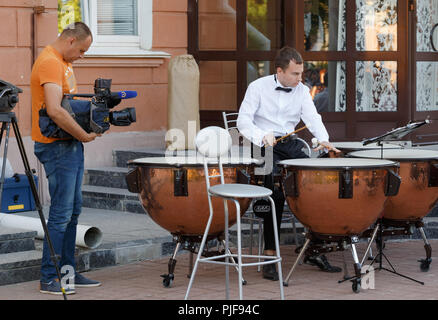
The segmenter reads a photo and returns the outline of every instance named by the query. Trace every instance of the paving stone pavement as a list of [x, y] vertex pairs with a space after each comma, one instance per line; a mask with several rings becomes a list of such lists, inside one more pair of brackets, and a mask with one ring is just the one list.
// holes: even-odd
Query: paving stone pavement
[[[428, 272], [421, 272], [417, 260], [425, 257], [423, 242], [419, 240], [406, 240], [404, 241], [387, 241], [384, 252], [397, 271], [402, 274], [424, 282], [422, 285], [383, 270], [375, 271], [375, 289], [363, 289], [358, 293], [353, 293], [350, 280], [339, 284], [338, 281], [343, 277], [343, 273], [326, 273], [306, 264], [299, 265], [292, 275], [288, 287], [284, 287], [285, 299], [290, 300], [438, 300], [438, 268], [435, 256]], [[136, 262], [131, 264], [105, 268], [84, 273], [87, 277], [101, 281], [103, 286], [92, 288], [76, 288], [76, 294], [68, 296], [68, 300], [180, 300], [184, 299], [189, 280], [187, 276], [189, 263], [189, 254], [184, 250], [177, 258], [174, 282], [170, 288], [165, 288], [162, 284], [161, 274], [167, 273], [168, 259]], [[225, 300], [224, 267], [219, 265], [200, 264], [189, 298], [193, 300]], [[246, 267], [243, 274], [248, 283], [243, 287], [244, 300], [279, 300], [279, 282], [264, 280], [255, 267]], [[62, 300], [62, 296], [55, 296], [39, 293], [39, 281], [28, 282], [0, 287], [0, 300]], [[295, 246], [282, 246], [281, 250], [283, 273], [285, 278], [296, 258]], [[231, 299], [238, 299], [237, 273], [230, 267], [230, 289]], [[343, 252], [326, 254], [331, 264], [343, 267]], [[349, 272], [353, 273], [353, 260], [350, 251], [344, 251]], [[359, 259], [365, 250], [365, 244], [361, 242], [358, 246]], [[438, 248], [438, 240], [430, 240], [432, 248]], [[383, 266], [390, 268], [385, 259]]]

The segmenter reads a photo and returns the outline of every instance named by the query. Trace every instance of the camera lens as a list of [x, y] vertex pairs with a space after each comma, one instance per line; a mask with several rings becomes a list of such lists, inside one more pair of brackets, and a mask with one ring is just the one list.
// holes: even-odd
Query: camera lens
[[110, 122], [112, 125], [119, 126], [129, 126], [131, 123], [136, 122], [136, 115], [135, 108], [127, 108], [120, 111], [114, 111], [110, 112]]

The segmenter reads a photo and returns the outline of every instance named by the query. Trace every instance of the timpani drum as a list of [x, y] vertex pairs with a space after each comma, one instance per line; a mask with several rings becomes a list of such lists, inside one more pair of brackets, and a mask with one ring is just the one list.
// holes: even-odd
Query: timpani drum
[[[184, 249], [188, 249], [191, 253], [195, 253], [196, 245], [201, 242], [209, 216], [209, 208], [203, 158], [194, 156], [180, 157], [155, 157], [143, 158], [129, 161], [127, 166], [135, 168], [127, 174], [126, 179], [129, 191], [137, 193], [144, 209], [155, 222], [174, 236], [176, 244], [173, 254], [168, 263], [168, 274], [161, 275], [164, 287], [171, 287], [174, 279], [174, 272], [176, 264], [176, 256], [182, 244]], [[258, 160], [249, 158], [229, 158], [223, 160], [224, 179], [226, 183], [253, 183], [253, 172]], [[215, 212], [209, 232], [209, 239], [217, 238], [220, 242], [224, 241], [222, 236], [225, 229], [224, 200], [217, 198], [212, 198], [212, 204]], [[234, 225], [237, 219], [235, 206], [229, 205], [229, 226]], [[239, 202], [242, 216], [246, 211], [252, 199], [240, 198]], [[217, 175], [219, 168], [214, 166], [216, 159], [211, 159], [212, 164], [209, 168], [209, 175]], [[189, 267], [189, 275], [191, 274], [192, 260]], [[215, 184], [214, 178], [210, 183]], [[212, 251], [207, 254], [216, 254]], [[221, 179], [217, 178], [217, 184]]]
[[347, 236], [358, 235], [374, 223], [383, 210], [387, 195], [391, 188], [389, 169], [396, 169], [399, 164], [388, 160], [337, 158], [319, 158], [317, 159], [298, 159], [286, 160], [278, 162], [283, 166], [283, 186], [287, 202], [290, 208], [300, 222], [314, 233], [326, 235], [338, 235]]
[[355, 246], [359, 235], [368, 228], [377, 220], [381, 213], [388, 195], [397, 193], [400, 181], [393, 171], [398, 167], [398, 163], [387, 160], [340, 158], [313, 158], [309, 159], [296, 159], [280, 161], [279, 164], [283, 166], [283, 188], [287, 202], [291, 210], [300, 222], [309, 230], [306, 235], [306, 240], [295, 262], [285, 280], [283, 285], [288, 285], [289, 278], [303, 255], [318, 255], [325, 252], [342, 251], [349, 245], [353, 255], [355, 275], [352, 279], [352, 288], [354, 292], [360, 292], [361, 276], [361, 267]]
[[[383, 218], [393, 220], [419, 220], [428, 214], [436, 204], [438, 200], [438, 152], [433, 150], [411, 149], [389, 150], [383, 150], [383, 158], [399, 162], [400, 164], [399, 174], [402, 180], [398, 195], [389, 198], [385, 205]], [[382, 152], [378, 150], [351, 152], [349, 156], [357, 158], [377, 159], [382, 157]]]
[[[423, 227], [424, 225], [422, 219], [437, 205], [438, 199], [438, 152], [430, 150], [414, 149], [388, 150], [383, 150], [383, 152], [376, 150], [352, 152], [348, 156], [360, 158], [378, 158], [391, 159], [400, 163], [399, 174], [402, 180], [399, 192], [396, 196], [389, 197], [385, 205], [381, 222], [382, 236], [403, 235], [412, 235], [414, 226], [418, 229], [425, 244], [426, 258], [419, 260], [421, 271], [428, 271], [432, 260], [432, 248], [426, 237]], [[379, 239], [378, 244], [383, 240]]]
[[[209, 210], [203, 163], [203, 159], [199, 157], [150, 157], [130, 161], [128, 165], [136, 168], [127, 175], [127, 183], [130, 191], [137, 193], [144, 209], [155, 222], [175, 236], [202, 236], [209, 217]], [[224, 173], [225, 183], [250, 183], [254, 166], [257, 160], [253, 159], [232, 158], [224, 162]], [[224, 214], [218, 214], [224, 211], [223, 200], [214, 199], [213, 204], [216, 214], [211, 225], [210, 234], [214, 236], [221, 234], [224, 230]], [[251, 199], [240, 199], [241, 213], [245, 213], [250, 204]], [[236, 214], [234, 206], [230, 206], [229, 221], [231, 227], [236, 221]], [[213, 164], [211, 171], [219, 170]]]

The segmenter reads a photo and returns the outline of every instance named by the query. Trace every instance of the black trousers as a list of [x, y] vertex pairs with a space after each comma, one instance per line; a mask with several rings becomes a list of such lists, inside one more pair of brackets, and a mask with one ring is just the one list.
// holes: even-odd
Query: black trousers
[[[276, 186], [275, 182], [282, 178], [280, 168], [277, 163], [282, 160], [301, 158], [308, 158], [308, 155], [302, 151], [304, 144], [299, 140], [289, 138], [277, 143], [273, 148], [273, 169], [271, 174], [264, 176], [264, 186], [272, 190], [273, 192], [272, 197], [275, 203], [277, 222], [278, 234], [280, 234], [281, 223], [285, 200], [283, 190], [281, 186]], [[265, 241], [264, 250], [275, 250], [275, 241], [273, 229], [272, 215], [272, 211], [269, 213], [264, 215], [264, 243]], [[261, 155], [265, 154], [264, 146], [261, 151]], [[254, 146], [252, 148], [258, 148], [260, 147]]]

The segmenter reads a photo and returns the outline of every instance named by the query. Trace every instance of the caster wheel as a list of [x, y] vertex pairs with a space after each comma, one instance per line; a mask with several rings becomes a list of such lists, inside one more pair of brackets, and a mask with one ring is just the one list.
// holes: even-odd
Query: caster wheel
[[430, 260], [428, 259], [423, 259], [419, 260], [420, 264], [420, 268], [422, 272], [428, 272], [430, 268], [431, 258]]
[[361, 284], [359, 283], [361, 283], [360, 279], [357, 279], [352, 281], [352, 289], [354, 293], [359, 293], [361, 288]]
[[174, 275], [172, 274], [168, 274], [170, 275], [161, 275], [162, 278], [163, 276], [163, 286], [166, 288], [168, 288], [172, 287], [173, 281], [174, 279]]

